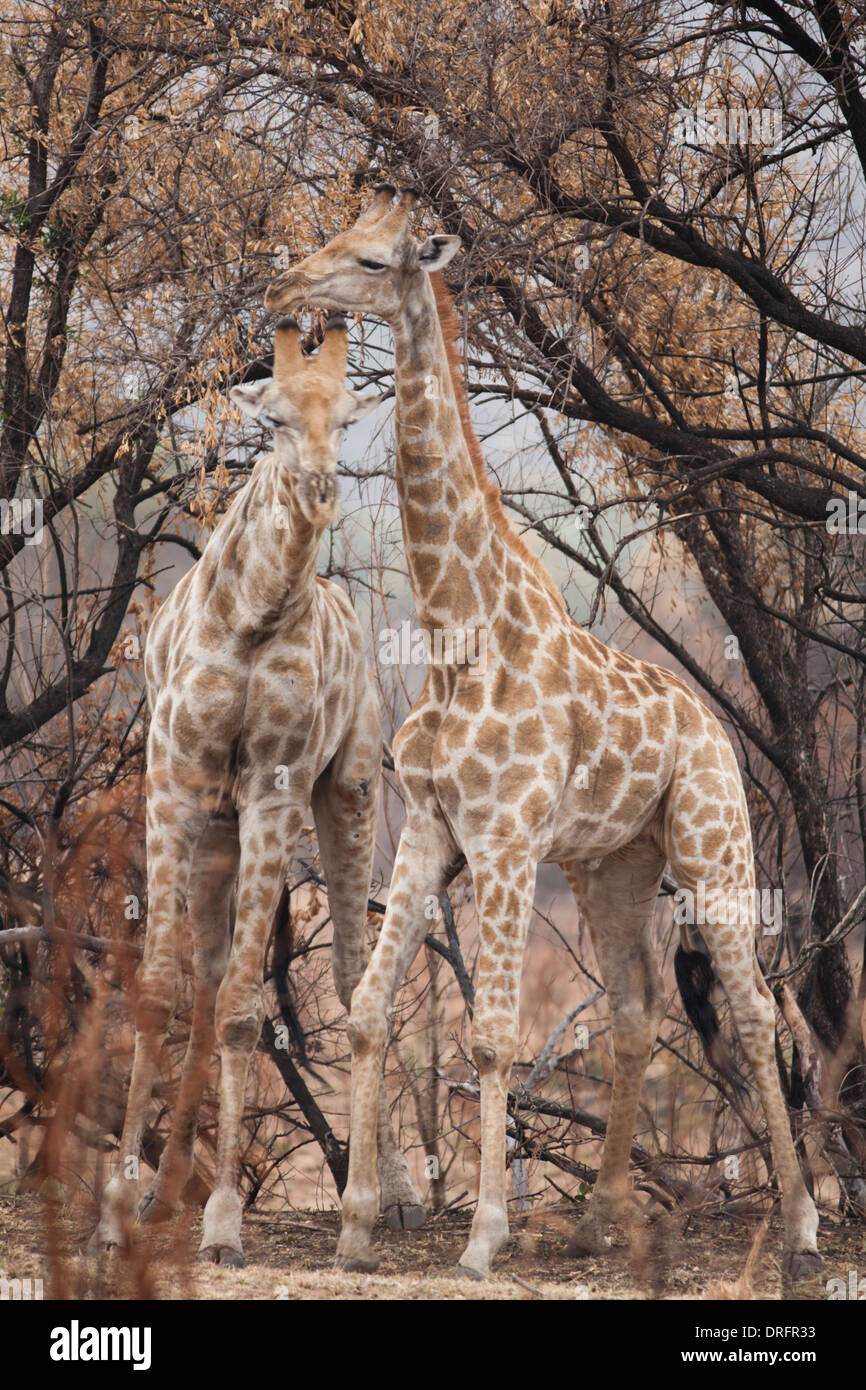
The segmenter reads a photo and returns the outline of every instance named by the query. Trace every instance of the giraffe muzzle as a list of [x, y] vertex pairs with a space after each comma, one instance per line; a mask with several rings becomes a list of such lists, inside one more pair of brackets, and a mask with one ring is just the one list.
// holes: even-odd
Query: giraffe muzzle
[[303, 510], [313, 525], [327, 525], [336, 515], [339, 504], [339, 497], [336, 471], [316, 471], [302, 473], [298, 486], [298, 495]]
[[290, 270], [276, 278], [265, 291], [264, 303], [267, 310], [285, 312], [291, 314], [299, 311], [310, 299], [313, 283], [309, 278], [295, 270]]

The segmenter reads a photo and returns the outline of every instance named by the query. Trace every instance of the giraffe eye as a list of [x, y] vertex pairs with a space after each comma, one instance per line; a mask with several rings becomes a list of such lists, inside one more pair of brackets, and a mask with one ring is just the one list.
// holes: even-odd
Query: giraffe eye
[[386, 264], [372, 259], [360, 258], [359, 264], [366, 269], [373, 271], [380, 271], [387, 268]]
[[274, 431], [283, 430], [293, 435], [297, 434], [296, 428], [286, 420], [270, 412], [263, 412], [260, 418], [263, 424], [268, 428]]

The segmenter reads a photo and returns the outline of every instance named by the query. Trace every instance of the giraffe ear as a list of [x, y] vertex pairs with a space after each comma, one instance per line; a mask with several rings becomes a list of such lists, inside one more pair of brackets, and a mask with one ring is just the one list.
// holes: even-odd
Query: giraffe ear
[[363, 393], [349, 391], [348, 412], [345, 421], [346, 426], [357, 423], [372, 411], [386, 397], [374, 392]]
[[420, 244], [418, 252], [418, 262], [420, 267], [426, 271], [431, 272], [439, 270], [449, 263], [461, 247], [461, 239], [457, 235], [435, 234]]
[[234, 386], [229, 393], [230, 400], [242, 410], [242, 412], [257, 419], [262, 405], [263, 395], [272, 382], [272, 378], [268, 377], [251, 382], [244, 383]]

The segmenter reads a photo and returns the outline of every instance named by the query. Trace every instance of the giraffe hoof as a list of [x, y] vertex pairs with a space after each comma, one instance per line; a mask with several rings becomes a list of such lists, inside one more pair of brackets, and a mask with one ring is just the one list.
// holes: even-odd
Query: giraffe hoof
[[789, 1251], [784, 1252], [782, 1264], [782, 1272], [784, 1277], [789, 1280], [797, 1280], [814, 1277], [820, 1274], [824, 1262], [822, 1256], [816, 1251]]
[[174, 1208], [154, 1194], [146, 1194], [139, 1205], [137, 1219], [140, 1224], [156, 1224], [169, 1220], [174, 1214]]
[[353, 1257], [337, 1254], [334, 1263], [336, 1268], [347, 1273], [373, 1273], [378, 1269], [380, 1262], [379, 1258], [374, 1255], [359, 1256]]
[[389, 1229], [395, 1232], [420, 1229], [424, 1225], [426, 1218], [426, 1208], [419, 1203], [394, 1203], [385, 1208], [384, 1215]]
[[606, 1240], [597, 1228], [583, 1220], [572, 1233], [567, 1242], [565, 1249], [566, 1256], [576, 1258], [601, 1255], [610, 1247], [610, 1239]]
[[120, 1253], [121, 1243], [112, 1239], [101, 1237], [97, 1231], [92, 1235], [85, 1248], [84, 1253], [87, 1258], [96, 1259], [104, 1257], [111, 1258]]
[[455, 1280], [467, 1279], [476, 1282], [483, 1282], [487, 1280], [489, 1276], [471, 1267], [458, 1263], [455, 1269], [451, 1272], [449, 1277]]
[[200, 1263], [213, 1263], [225, 1268], [243, 1268], [245, 1264], [245, 1258], [242, 1252], [225, 1245], [215, 1245], [202, 1248], [199, 1252], [197, 1258]]

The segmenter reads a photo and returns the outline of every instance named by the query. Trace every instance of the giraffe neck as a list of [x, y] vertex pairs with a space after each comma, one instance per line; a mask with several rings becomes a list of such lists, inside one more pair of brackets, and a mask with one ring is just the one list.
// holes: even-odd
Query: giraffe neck
[[429, 276], [422, 275], [417, 291], [408, 298], [399, 317], [394, 321], [397, 459], [396, 472], [406, 557], [419, 620], [428, 630], [483, 627], [492, 621], [501, 603], [506, 548], [497, 532], [486, 489], [478, 475], [465, 438], [440, 319]]
[[300, 509], [290, 475], [274, 454], [258, 462], [247, 484], [215, 533], [216, 547], [209, 546], [206, 554], [214, 550], [207, 594], [219, 611], [230, 613], [229, 624], [238, 636], [266, 635], [278, 625], [289, 626], [307, 612], [314, 596], [317, 560], [322, 531], [311, 524]]

